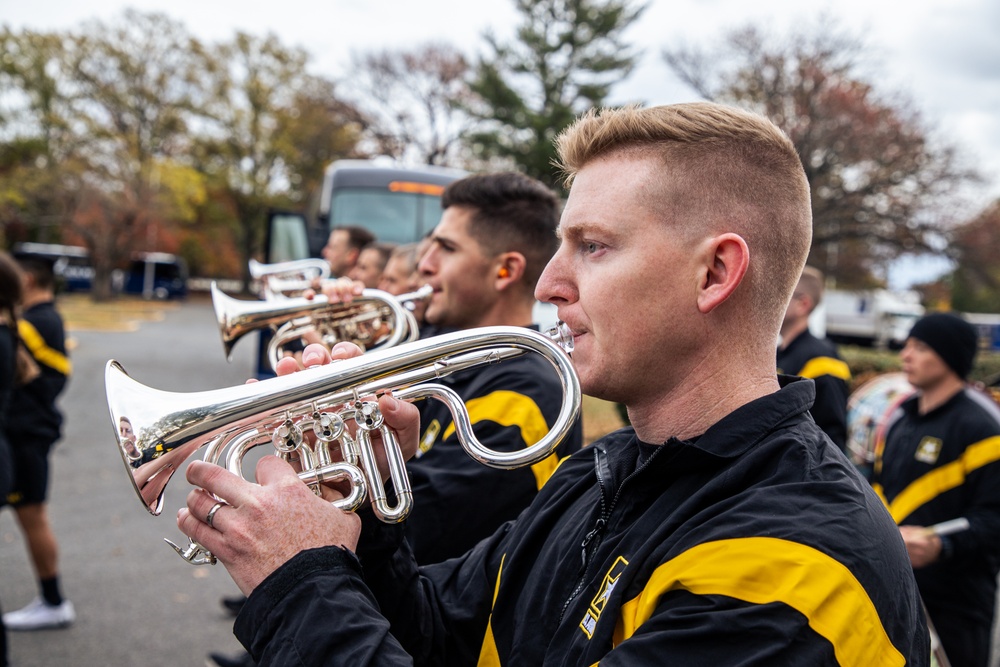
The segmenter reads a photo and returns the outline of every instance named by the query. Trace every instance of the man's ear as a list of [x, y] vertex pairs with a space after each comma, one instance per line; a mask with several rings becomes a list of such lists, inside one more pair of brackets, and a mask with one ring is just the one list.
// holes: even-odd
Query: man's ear
[[727, 233], [706, 240], [702, 246], [703, 262], [697, 302], [699, 311], [707, 314], [727, 300], [742, 282], [749, 267], [749, 249], [744, 239], [736, 233]]
[[507, 286], [520, 282], [524, 275], [526, 267], [526, 259], [523, 254], [516, 252], [506, 252], [498, 256], [495, 278], [495, 284], [498, 291], [504, 290]]

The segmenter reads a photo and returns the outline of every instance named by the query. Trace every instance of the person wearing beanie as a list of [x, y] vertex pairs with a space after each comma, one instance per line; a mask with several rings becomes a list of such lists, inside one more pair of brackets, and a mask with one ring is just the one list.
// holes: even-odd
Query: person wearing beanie
[[[902, 369], [917, 392], [898, 407], [887, 421], [885, 440], [877, 449], [872, 482], [900, 529], [926, 609], [951, 665], [987, 667], [1000, 563], [1000, 407], [989, 397], [965, 383], [972, 368], [978, 343], [974, 327], [956, 314], [934, 313], [921, 318], [913, 327], [901, 353]], [[965, 518], [969, 527], [952, 533], [935, 528], [942, 522]]]
[[806, 265], [787, 307], [780, 329], [780, 340], [777, 352], [777, 371], [779, 375], [792, 375], [814, 380], [816, 399], [809, 411], [816, 423], [843, 452], [846, 448], [847, 432], [847, 405], [851, 375], [848, 365], [840, 358], [834, 345], [829, 341], [815, 337], [809, 330], [809, 317], [822, 300], [824, 279], [821, 271]]

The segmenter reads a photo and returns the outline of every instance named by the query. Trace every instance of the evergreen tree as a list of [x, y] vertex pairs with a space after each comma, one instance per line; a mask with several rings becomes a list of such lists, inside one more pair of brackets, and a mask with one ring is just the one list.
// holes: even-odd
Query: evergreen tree
[[469, 136], [469, 146], [475, 156], [483, 160], [506, 159], [527, 174], [555, 187], [560, 180], [552, 163], [555, 157], [553, 138], [588, 108], [604, 105], [611, 87], [631, 73], [637, 56], [623, 40], [623, 32], [644, 12], [645, 6], [634, 7], [626, 0], [515, 0], [521, 19], [514, 42], [502, 44], [492, 32], [485, 35], [490, 53], [480, 59], [471, 88], [480, 100], [470, 111], [484, 122], [484, 129]]

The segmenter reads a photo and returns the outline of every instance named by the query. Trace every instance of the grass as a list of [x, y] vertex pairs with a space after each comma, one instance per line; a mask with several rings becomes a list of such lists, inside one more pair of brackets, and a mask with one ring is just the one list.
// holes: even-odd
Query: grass
[[71, 333], [75, 331], [100, 331], [127, 332], [136, 330], [143, 321], [159, 321], [163, 319], [166, 311], [178, 308], [179, 304], [175, 302], [149, 301], [139, 298], [121, 297], [112, 301], [99, 303], [92, 301], [88, 294], [62, 294], [57, 299], [58, 309], [64, 319], [67, 331]]
[[622, 427], [625, 423], [619, 412], [617, 404], [588, 396], [584, 396], [582, 405], [583, 415], [583, 442], [588, 444], [610, 432]]

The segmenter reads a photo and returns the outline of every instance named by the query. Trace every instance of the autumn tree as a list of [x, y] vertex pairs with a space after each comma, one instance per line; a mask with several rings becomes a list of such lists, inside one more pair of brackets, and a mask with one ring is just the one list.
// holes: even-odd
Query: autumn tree
[[558, 188], [558, 177], [552, 164], [555, 157], [553, 138], [581, 113], [592, 107], [604, 105], [612, 86], [628, 76], [636, 61], [636, 54], [625, 42], [623, 32], [641, 16], [645, 6], [635, 6], [627, 0], [514, 0], [521, 18], [514, 41], [504, 42], [490, 32], [485, 37], [489, 52], [479, 59], [471, 88], [480, 100], [471, 110], [484, 123], [484, 129], [471, 135], [468, 142], [473, 154], [482, 159], [497, 157], [509, 160], [526, 173]]
[[76, 155], [81, 142], [72, 130], [71, 121], [73, 114], [66, 78], [59, 74], [65, 55], [63, 37], [58, 34], [26, 30], [19, 33], [3, 27], [0, 31], [0, 118], [0, 221], [8, 242], [23, 240], [57, 242], [61, 240], [61, 228], [73, 215], [79, 200], [77, 186], [86, 165]]
[[888, 263], [903, 253], [940, 252], [954, 215], [956, 194], [973, 176], [959, 165], [954, 148], [935, 139], [911, 103], [878, 90], [861, 72], [862, 40], [842, 32], [835, 24], [823, 19], [815, 30], [796, 33], [783, 40], [768, 39], [753, 25], [733, 32], [714, 50], [682, 47], [665, 49], [662, 55], [673, 72], [704, 98], [755, 110], [769, 117], [790, 136], [802, 160], [812, 191], [814, 234], [809, 262], [825, 271], [841, 287], [865, 287], [881, 282]]
[[191, 213], [204, 194], [199, 175], [181, 162], [190, 147], [191, 124], [197, 98], [199, 61], [197, 43], [180, 24], [161, 14], [145, 14], [128, 10], [112, 23], [90, 22], [80, 32], [69, 36], [64, 72], [69, 82], [76, 112], [70, 121], [83, 146], [76, 154], [87, 163], [80, 189], [87, 206], [67, 223], [90, 250], [95, 272], [92, 295], [99, 300], [110, 296], [110, 276], [112, 269], [125, 265], [134, 250], [160, 250], [156, 242], [157, 225], [169, 224]]
[[461, 139], [476, 123], [465, 110], [470, 103], [471, 93], [467, 80], [471, 68], [465, 56], [454, 47], [443, 43], [430, 43], [410, 49], [383, 50], [354, 55], [350, 82], [358, 100], [358, 105], [370, 122], [366, 136], [373, 146], [372, 152], [406, 161], [410, 159], [430, 165], [459, 166]]
[[1000, 313], [1000, 263], [996, 262], [1000, 254], [1000, 201], [997, 201], [973, 219], [955, 228], [948, 253], [955, 263], [955, 269], [950, 278], [952, 290], [952, 307], [957, 311]]
[[259, 37], [240, 32], [231, 40], [206, 49], [206, 68], [204, 75], [209, 93], [201, 106], [208, 122], [197, 144], [197, 165], [231, 201], [241, 253], [244, 281], [248, 281], [248, 260], [257, 254], [262, 242], [267, 210], [271, 207], [303, 202], [322, 176], [324, 164], [338, 157], [351, 156], [362, 126], [360, 113], [336, 98], [333, 83], [307, 73], [308, 54], [301, 49], [285, 47], [275, 35]]

